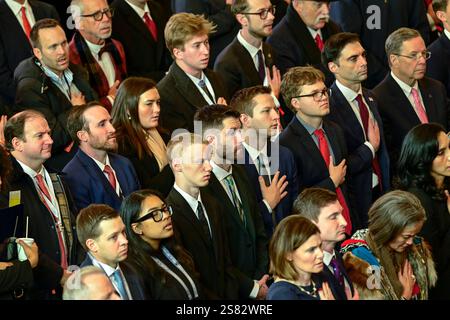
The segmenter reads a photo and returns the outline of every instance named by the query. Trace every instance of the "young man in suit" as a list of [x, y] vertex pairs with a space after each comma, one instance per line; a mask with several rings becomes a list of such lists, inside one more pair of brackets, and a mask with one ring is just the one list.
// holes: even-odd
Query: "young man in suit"
[[78, 264], [82, 258], [83, 253], [78, 246], [75, 228], [75, 217], [77, 210], [72, 200], [63, 176], [44, 166], [44, 162], [51, 157], [53, 141], [50, 135], [51, 130], [43, 114], [33, 110], [25, 110], [11, 117], [6, 124], [5, 131], [6, 148], [10, 151], [13, 169], [7, 190], [0, 197], [1, 206], [8, 206], [13, 202], [19, 201], [23, 208], [23, 226], [28, 222], [28, 237], [33, 238], [40, 250], [39, 262], [34, 271], [35, 286], [30, 293], [32, 299], [59, 299], [62, 292], [62, 286], [70, 274], [67, 270], [70, 264]]
[[294, 212], [310, 220], [319, 228], [322, 241], [323, 259], [324, 267], [323, 274], [331, 289], [334, 297], [337, 300], [358, 299], [358, 293], [353, 287], [352, 283], [345, 270], [341, 254], [339, 252], [339, 243], [346, 239], [345, 229], [348, 224], [342, 214], [343, 209], [338, 200], [336, 193], [326, 189], [320, 188], [308, 188], [303, 190], [294, 203]]
[[[378, 100], [378, 104], [383, 123], [387, 146], [390, 157], [390, 161], [393, 165], [397, 162], [403, 140], [410, 129], [421, 123], [435, 122], [441, 124], [447, 131], [449, 119], [447, 96], [445, 87], [440, 82], [425, 76], [427, 60], [431, 55], [426, 48], [425, 43], [419, 32], [413, 29], [401, 28], [392, 33], [386, 40], [385, 49], [391, 71], [386, 77], [373, 91]], [[396, 166], [391, 166], [392, 170]]]
[[139, 283], [137, 276], [128, 271], [122, 263], [127, 258], [128, 248], [128, 242], [125, 232], [125, 226], [118, 212], [109, 206], [102, 204], [92, 204], [80, 211], [77, 217], [76, 222], [77, 233], [79, 234], [79, 241], [88, 254], [80, 267], [92, 266], [92, 265], [101, 269], [108, 277], [122, 300], [140, 300], [144, 299], [143, 292]]
[[244, 131], [244, 138], [243, 145], [244, 149], [243, 158], [239, 163], [244, 163], [248, 177], [256, 193], [267, 234], [270, 237], [280, 220], [291, 214], [292, 204], [298, 194], [297, 170], [292, 153], [287, 148], [280, 146], [277, 138], [279, 117], [278, 109], [275, 105], [270, 88], [261, 86], [256, 86], [237, 91], [230, 104], [232, 108], [239, 112]]
[[201, 16], [188, 13], [180, 13], [172, 16], [167, 23], [164, 34], [165, 34], [166, 45], [175, 61], [166, 75], [157, 85], [161, 99], [161, 103], [164, 107], [161, 111], [161, 125], [171, 132], [178, 128], [182, 128], [192, 132], [194, 115], [198, 108], [215, 103], [226, 103], [227, 94], [221, 78], [217, 73], [207, 69], [210, 54], [209, 35], [214, 29], [213, 24]]
[[6, 105], [13, 106], [15, 99], [15, 85], [13, 79], [14, 70], [18, 66], [20, 62], [32, 55], [32, 48], [29, 41], [30, 30], [34, 26], [35, 22], [45, 18], [50, 18], [59, 20], [59, 16], [54, 6], [45, 2], [30, 0], [4, 0], [0, 2], [0, 107], [2, 99]]
[[[200, 275], [200, 280], [205, 287], [208, 298], [233, 299], [248, 298], [256, 285], [252, 280], [242, 274], [232, 263], [230, 256], [228, 236], [226, 232], [224, 218], [226, 214], [216, 199], [207, 192], [202, 192], [200, 188], [207, 186], [210, 180], [212, 168], [210, 164], [211, 150], [207, 141], [203, 140], [201, 136], [188, 133], [177, 134], [169, 143], [167, 150], [170, 165], [174, 173], [175, 183], [166, 200], [168, 205], [173, 207], [173, 221], [175, 235], [180, 242], [191, 254]], [[267, 289], [262, 283], [260, 287], [261, 297]]]
[[125, 51], [127, 71], [129, 76], [136, 76], [150, 78], [158, 82], [164, 77], [170, 65], [171, 61], [169, 51], [165, 48], [164, 29], [169, 17], [164, 11], [162, 7], [157, 1], [149, 0], [113, 0], [110, 7], [114, 10], [114, 16], [112, 20], [112, 37], [123, 44]]
[[389, 158], [384, 140], [383, 129], [375, 97], [371, 92], [362, 87], [362, 83], [367, 77], [367, 68], [366, 51], [361, 45], [359, 38], [355, 33], [340, 33], [332, 36], [326, 41], [322, 57], [323, 63], [337, 77], [330, 90], [330, 113], [326, 118], [336, 123], [343, 129], [348, 152], [347, 166], [348, 170], [347, 179], [349, 198], [362, 226], [355, 226], [355, 228], [366, 228], [368, 221], [368, 211], [371, 205], [380, 195], [389, 190], [390, 183], [389, 170]]
[[[208, 141], [212, 147], [212, 158], [210, 162], [212, 169], [210, 181], [205, 190], [215, 197], [223, 200], [225, 215], [226, 230], [229, 241], [229, 246], [232, 263], [250, 279], [260, 279], [255, 282], [252, 298], [256, 296], [260, 287], [268, 277], [268, 239], [266, 235], [263, 221], [260, 213], [255, 194], [247, 177], [245, 170], [242, 166], [235, 164], [242, 152], [240, 113], [224, 105], [210, 105], [202, 108], [196, 113], [195, 121], [201, 122], [204, 139]], [[265, 297], [265, 291], [261, 297]]]
[[102, 104], [110, 111], [114, 102], [118, 87], [121, 81], [125, 79], [127, 73], [126, 68], [126, 62], [124, 49], [121, 43], [115, 39], [111, 39], [113, 10], [109, 6], [106, 0], [71, 0], [71, 14], [75, 24], [76, 31], [69, 45], [70, 51], [70, 59], [71, 63], [83, 66], [88, 73], [89, 81], [91, 86], [97, 93]]
[[323, 118], [329, 114], [328, 90], [324, 83], [324, 76], [321, 71], [312, 67], [293, 67], [284, 75], [281, 88], [284, 99], [289, 102], [292, 109], [297, 113], [291, 122], [280, 135], [280, 143], [291, 150], [294, 155], [298, 173], [299, 189], [302, 190], [306, 188], [316, 186], [326, 188], [337, 193], [340, 202], [343, 208], [343, 214], [347, 222], [347, 234], [351, 235], [352, 227], [352, 222], [358, 227], [357, 216], [351, 214], [345, 182], [347, 150], [344, 135], [341, 128], [336, 124]]
[[115, 153], [117, 146], [115, 135], [115, 130], [111, 123], [111, 118], [107, 110], [97, 102], [92, 103], [72, 109], [68, 119], [68, 129], [74, 141], [79, 142], [79, 149], [73, 159], [63, 169], [66, 179], [78, 208], [82, 209], [93, 203], [107, 204], [117, 210], [119, 209], [123, 198], [140, 188], [136, 173], [132, 164], [128, 159]]

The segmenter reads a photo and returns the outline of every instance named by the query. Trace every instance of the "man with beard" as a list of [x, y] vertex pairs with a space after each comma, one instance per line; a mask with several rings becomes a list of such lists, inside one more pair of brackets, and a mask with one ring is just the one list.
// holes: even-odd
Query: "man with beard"
[[46, 164], [60, 171], [72, 157], [76, 150], [72, 146], [72, 141], [66, 129], [67, 117], [72, 107], [83, 104], [96, 98], [96, 94], [85, 79], [84, 70], [78, 66], [69, 63], [69, 48], [65, 34], [59, 23], [52, 19], [44, 19], [36, 22], [31, 30], [30, 39], [33, 49], [34, 56], [22, 61], [16, 69], [14, 75], [14, 79], [17, 84], [16, 99], [16, 105], [19, 110], [32, 109], [39, 111], [44, 115], [50, 127], [53, 141], [53, 154]]
[[378, 110], [377, 101], [371, 92], [362, 87], [361, 82], [367, 78], [368, 70], [365, 50], [361, 45], [358, 35], [351, 33], [338, 33], [327, 40], [322, 56], [324, 65], [335, 75], [336, 79], [330, 90], [330, 113], [327, 118], [336, 123], [343, 129], [348, 152], [347, 164], [348, 168], [347, 182], [350, 201], [359, 217], [360, 226], [355, 226], [355, 229], [366, 228], [368, 221], [367, 213], [372, 203], [383, 193], [389, 190], [389, 159], [384, 139], [382, 123]]
[[120, 42], [110, 38], [112, 31], [112, 21], [113, 11], [110, 9], [106, 0], [72, 0], [71, 4], [72, 16], [74, 20], [77, 31], [75, 33], [69, 46], [70, 50], [70, 63], [82, 65], [88, 72], [91, 87], [96, 91], [102, 104], [110, 111], [116, 95], [119, 84], [126, 76], [126, 65], [124, 48]]
[[136, 173], [132, 164], [128, 159], [113, 152], [118, 148], [115, 136], [115, 130], [111, 123], [111, 118], [107, 110], [97, 102], [73, 108], [69, 115], [67, 126], [73, 140], [79, 142], [79, 149], [73, 159], [65, 166], [63, 170], [78, 209], [84, 208], [91, 204], [96, 203], [106, 204], [118, 210], [124, 197], [141, 188]]
[[385, 78], [373, 91], [378, 100], [378, 104], [383, 123], [387, 146], [391, 164], [397, 163], [398, 158], [403, 140], [410, 129], [421, 123], [440, 123], [447, 131], [449, 118], [446, 90], [442, 83], [425, 76], [427, 61], [430, 57], [430, 52], [427, 51], [424, 40], [418, 31], [410, 28], [400, 28], [392, 33], [386, 40], [385, 49], [391, 71]]
[[281, 74], [285, 74], [289, 68], [296, 66], [302, 66], [311, 65], [324, 71], [321, 65], [321, 51], [326, 40], [332, 35], [337, 33], [341, 30], [333, 21], [329, 20], [330, 6], [329, 1], [316, 1], [292, 0], [288, 8], [285, 16], [274, 29], [272, 35], [268, 38], [267, 42], [271, 44], [277, 54], [277, 64], [280, 68]]

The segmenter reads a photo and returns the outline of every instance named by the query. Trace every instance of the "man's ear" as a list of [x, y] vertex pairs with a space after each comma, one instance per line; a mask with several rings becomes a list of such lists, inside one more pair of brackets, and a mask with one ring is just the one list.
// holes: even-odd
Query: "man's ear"
[[98, 251], [98, 247], [96, 241], [93, 239], [87, 239], [86, 242], [86, 246], [89, 250], [90, 251], [94, 252], [94, 253]]
[[241, 24], [244, 27], [248, 26], [248, 19], [246, 15], [241, 13], [237, 13], [239, 14], [236, 14], [236, 19], [240, 25]]
[[87, 142], [88, 134], [86, 130], [81, 130], [77, 132], [77, 136], [80, 142]]
[[173, 55], [176, 59], [180, 59], [179, 60], [183, 58], [183, 53], [184, 51], [182, 49], [178, 48], [173, 48]]
[[300, 109], [300, 103], [297, 98], [291, 98], [291, 102], [290, 100], [291, 105], [296, 111]]
[[439, 20], [443, 22], [448, 22], [447, 20], [447, 16], [445, 12], [443, 11], [439, 11], [441, 10], [437, 11], [436, 10], [436, 15]]
[[240, 116], [240, 120], [243, 126], [243, 128], [248, 128], [250, 126], [250, 122], [251, 118], [250, 119], [249, 115], [245, 114], [241, 114]]
[[39, 60], [43, 59], [42, 58], [42, 53], [40, 49], [38, 48], [33, 48], [32, 51], [33, 49], [33, 53], [35, 57]]
[[180, 157], [172, 160], [172, 169], [174, 173], [178, 173], [182, 172], [182, 158]]
[[335, 62], [332, 61], [328, 62], [328, 69], [334, 74], [336, 73], [339, 66], [335, 63]]
[[19, 151], [19, 152], [23, 151], [23, 140], [17, 137], [14, 137], [11, 142], [13, 147], [14, 151]]

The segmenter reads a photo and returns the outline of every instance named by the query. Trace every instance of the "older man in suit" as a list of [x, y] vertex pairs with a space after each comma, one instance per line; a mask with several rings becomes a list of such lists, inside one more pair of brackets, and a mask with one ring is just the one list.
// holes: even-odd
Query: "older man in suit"
[[386, 77], [373, 91], [378, 100], [378, 105], [383, 122], [386, 141], [391, 163], [397, 162], [403, 140], [410, 129], [421, 123], [435, 122], [440, 124], [448, 131], [449, 116], [447, 95], [445, 88], [442, 83], [425, 76], [427, 60], [431, 55], [426, 48], [425, 43], [419, 32], [413, 29], [401, 28], [392, 33], [386, 40], [385, 48], [391, 71]]
[[330, 113], [327, 118], [336, 123], [343, 129], [348, 152], [347, 168], [348, 166], [347, 183], [350, 201], [355, 210], [361, 224], [360, 228], [366, 228], [368, 221], [368, 211], [371, 205], [380, 195], [389, 190], [390, 183], [389, 170], [389, 159], [384, 139], [382, 124], [375, 97], [371, 92], [362, 87], [361, 82], [367, 78], [367, 68], [366, 51], [361, 45], [358, 35], [351, 33], [340, 33], [330, 37], [326, 42], [322, 57], [324, 63], [335, 76], [336, 80], [331, 87], [330, 94]]
[[132, 163], [126, 158], [114, 153], [117, 147], [114, 128], [111, 123], [111, 118], [107, 110], [98, 103], [94, 102], [73, 109], [69, 116], [68, 123], [68, 129], [73, 139], [79, 143], [79, 149], [73, 159], [63, 169], [67, 180], [78, 208], [82, 209], [93, 203], [99, 203], [106, 204], [118, 210], [124, 197], [139, 189], [140, 185]]
[[18, 66], [20, 62], [32, 55], [32, 49], [29, 39], [31, 29], [36, 21], [46, 18], [60, 19], [55, 8], [51, 5], [44, 2], [31, 0], [2, 0], [0, 3], [0, 106], [2, 101], [8, 105], [13, 105], [15, 98], [15, 85], [13, 79], [14, 70]]
[[201, 16], [188, 13], [180, 13], [172, 16], [166, 25], [165, 34], [167, 47], [175, 60], [167, 74], [157, 85], [161, 100], [161, 122], [162, 126], [172, 132], [180, 127], [193, 132], [193, 118], [197, 109], [209, 104], [220, 103], [226, 103], [227, 96], [225, 87], [220, 76], [216, 73], [207, 69], [210, 55], [209, 39], [209, 33], [213, 31], [214, 27], [211, 22]]

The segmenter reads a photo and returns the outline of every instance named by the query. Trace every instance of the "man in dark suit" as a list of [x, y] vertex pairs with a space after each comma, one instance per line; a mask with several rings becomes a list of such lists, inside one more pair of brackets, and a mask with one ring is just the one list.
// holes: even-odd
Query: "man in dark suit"
[[447, 97], [450, 97], [450, 6], [448, 0], [437, 0], [433, 2], [433, 8], [438, 19], [442, 22], [444, 29], [440, 37], [433, 42], [427, 49], [431, 52], [431, 56], [427, 63], [427, 76], [443, 83], [447, 91]]
[[65, 34], [59, 23], [52, 19], [44, 19], [37, 22], [31, 30], [30, 38], [33, 48], [34, 56], [22, 61], [14, 72], [14, 80], [17, 84], [16, 103], [19, 110], [34, 109], [44, 114], [51, 129], [54, 143], [52, 155], [47, 164], [60, 171], [72, 157], [76, 150], [72, 146], [72, 142], [66, 129], [67, 118], [69, 110], [74, 106], [83, 104], [96, 98], [96, 94], [89, 85], [85, 78], [84, 70], [79, 67], [69, 63], [69, 48]]
[[[30, 293], [32, 298], [39, 299], [49, 299], [60, 298], [62, 287], [70, 274], [67, 269], [70, 264], [78, 264], [82, 258], [83, 253], [78, 246], [75, 228], [75, 216], [77, 212], [63, 177], [43, 165], [46, 160], [50, 158], [53, 141], [50, 135], [51, 130], [43, 114], [33, 110], [26, 110], [15, 115], [8, 120], [5, 129], [6, 146], [10, 152], [13, 169], [7, 190], [0, 197], [1, 206], [7, 206], [18, 199], [23, 208], [23, 225], [28, 224], [28, 237], [33, 238], [40, 250], [39, 262], [37, 267], [33, 270], [35, 282], [34, 287]], [[12, 199], [15, 193], [16, 200]]]
[[117, 148], [117, 144], [115, 136], [115, 130], [111, 123], [111, 118], [107, 110], [98, 103], [94, 102], [89, 104], [72, 109], [68, 119], [68, 128], [73, 140], [79, 142], [79, 149], [73, 159], [63, 169], [67, 182], [71, 189], [75, 202], [80, 210], [93, 203], [107, 204], [115, 209], [119, 210], [123, 198], [141, 187], [132, 163], [126, 158], [117, 154], [113, 153]]
[[229, 241], [229, 246], [232, 263], [250, 279], [261, 279], [255, 282], [253, 298], [258, 293], [259, 287], [268, 279], [268, 239], [266, 235], [263, 221], [260, 213], [255, 194], [247, 177], [244, 166], [234, 164], [242, 150], [240, 113], [224, 105], [212, 105], [203, 107], [196, 113], [195, 121], [201, 121], [204, 137], [212, 147], [212, 159], [210, 163], [212, 167], [212, 174], [208, 185], [205, 190], [215, 197], [223, 200], [225, 215], [226, 230]]
[[308, 188], [303, 190], [294, 203], [294, 212], [310, 220], [319, 228], [322, 241], [323, 258], [324, 268], [322, 273], [332, 292], [335, 299], [337, 300], [358, 299], [358, 292], [354, 290], [353, 285], [344, 267], [342, 257], [339, 251], [339, 243], [346, 238], [345, 231], [347, 223], [342, 214], [343, 209], [338, 200], [336, 193], [326, 189], [320, 188]]
[[81, 267], [89, 266], [93, 265], [101, 269], [109, 278], [116, 291], [120, 296], [122, 300], [141, 300], [145, 299], [144, 294], [138, 279], [138, 275], [133, 274], [122, 262], [127, 258], [128, 248], [128, 242], [125, 232], [125, 226], [118, 212], [109, 206], [102, 204], [93, 204], [81, 210], [76, 220], [76, 228], [79, 235], [79, 241], [88, 254], [82, 263]]
[[255, 191], [266, 230], [266, 234], [270, 237], [278, 223], [285, 217], [291, 214], [292, 204], [298, 194], [297, 170], [293, 156], [289, 149], [279, 145], [277, 138], [278, 130], [279, 115], [272, 96], [270, 88], [261, 86], [255, 86], [238, 91], [231, 102], [230, 106], [241, 114], [240, 118], [244, 129], [244, 139], [242, 143], [244, 148], [243, 157], [237, 160], [244, 165], [250, 182]]
[[[396, 164], [404, 137], [410, 129], [421, 123], [435, 122], [441, 124], [447, 131], [449, 119], [447, 96], [445, 88], [440, 82], [425, 76], [427, 59], [431, 56], [426, 49], [425, 43], [418, 31], [407, 28], [400, 28], [394, 32], [387, 38], [385, 46], [391, 71], [386, 77], [373, 91], [378, 101], [379, 110], [382, 118], [388, 151], [391, 163]], [[390, 169], [396, 169], [394, 165]]]
[[25, 7], [26, 20], [31, 28], [33, 27], [35, 22], [41, 19], [48, 18], [59, 20], [59, 16], [55, 8], [50, 4], [39, 1], [30, 0], [26, 3], [25, 0], [1, 0], [0, 3], [0, 106], [2, 99], [5, 104], [12, 106], [15, 100], [15, 85], [13, 79], [14, 71], [20, 62], [32, 55], [32, 48], [29, 41], [29, 29], [23, 25], [25, 20], [22, 17], [22, 6]]
[[171, 59], [169, 52], [165, 49], [164, 34], [164, 29], [169, 17], [164, 12], [160, 4], [155, 1], [149, 0], [114, 0], [110, 7], [115, 10], [112, 22], [112, 37], [121, 42], [125, 50], [128, 76], [137, 76], [151, 78], [157, 82], [163, 78], [169, 67]]
[[291, 150], [294, 156], [298, 173], [299, 190], [315, 186], [325, 188], [337, 193], [339, 201], [343, 208], [343, 214], [347, 223], [346, 232], [351, 236], [352, 224], [359, 225], [357, 217], [350, 209], [345, 180], [347, 165], [346, 166], [347, 150], [344, 135], [341, 128], [336, 124], [323, 118], [329, 114], [328, 90], [324, 83], [324, 76], [321, 71], [312, 67], [292, 67], [283, 78], [281, 89], [284, 99], [289, 102], [291, 107], [296, 114], [291, 122], [280, 135], [280, 143]]
[[210, 69], [214, 66], [215, 60], [219, 53], [232, 41], [239, 29], [239, 25], [231, 11], [231, 5], [234, 0], [171, 0], [174, 13], [187, 12], [197, 14], [203, 14], [205, 17], [216, 25], [215, 32], [210, 36], [211, 54], [209, 64]]
[[368, 69], [368, 78], [365, 84], [367, 88], [372, 89], [383, 80], [389, 70], [388, 58], [382, 45], [390, 34], [401, 27], [407, 27], [418, 30], [426, 43], [428, 43], [430, 28], [427, 19], [424, 1], [418, 0], [388, 1], [384, 0], [342, 0], [332, 2], [330, 13], [333, 20], [340, 25], [343, 31], [356, 33], [361, 37], [362, 45], [367, 51]]
[[361, 45], [359, 38], [356, 34], [343, 32], [332, 36], [326, 42], [322, 56], [323, 62], [335, 76], [336, 80], [331, 87], [330, 94], [330, 112], [327, 118], [336, 123], [343, 129], [348, 152], [347, 166], [348, 170], [347, 177], [347, 183], [351, 205], [359, 217], [360, 226], [354, 228], [366, 228], [368, 221], [368, 211], [371, 205], [380, 195], [389, 190], [390, 181], [389, 172], [389, 159], [384, 139], [382, 123], [375, 98], [371, 92], [362, 87], [361, 82], [367, 78], [367, 67], [366, 52]]
[[332, 35], [337, 33], [341, 30], [333, 21], [329, 20], [329, 1], [314, 1], [292, 0], [285, 16], [274, 29], [272, 35], [268, 38], [267, 42], [272, 45], [277, 55], [277, 66], [280, 68], [281, 74], [285, 74], [289, 68], [296, 66], [301, 66], [312, 65], [319, 69], [323, 69], [321, 63], [321, 51], [326, 40]]
[[[221, 206], [213, 196], [206, 192], [202, 192], [200, 188], [208, 185], [212, 168], [210, 164], [211, 152], [207, 142], [200, 136], [189, 133], [176, 135], [169, 143], [167, 151], [170, 164], [175, 176], [175, 184], [165, 201], [173, 207], [173, 220], [175, 236], [180, 242], [191, 254], [200, 276], [200, 280], [205, 287], [209, 298], [231, 299], [248, 298], [254, 287], [254, 282], [242, 274], [232, 263], [230, 258], [228, 236], [226, 232], [224, 218], [226, 214]], [[268, 288], [260, 287], [261, 293]]]
[[165, 107], [161, 108], [161, 125], [171, 132], [179, 128], [183, 128], [193, 132], [193, 122], [194, 115], [197, 109], [209, 104], [220, 103], [226, 103], [227, 96], [225, 87], [220, 76], [216, 73], [207, 69], [210, 53], [208, 38], [209, 34], [213, 29], [213, 24], [201, 16], [188, 13], [180, 13], [172, 16], [168, 22], [165, 31], [167, 47], [175, 60], [166, 76], [156, 85], [161, 98], [161, 105]]

